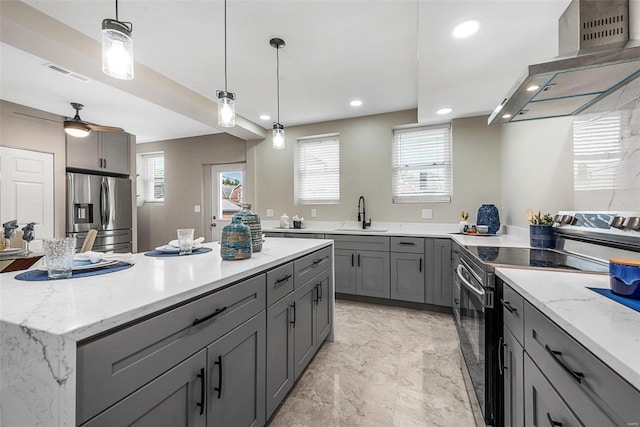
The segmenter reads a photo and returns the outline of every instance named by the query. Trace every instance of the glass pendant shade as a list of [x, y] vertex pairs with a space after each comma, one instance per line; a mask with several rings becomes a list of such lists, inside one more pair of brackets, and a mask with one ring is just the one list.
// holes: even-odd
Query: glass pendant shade
[[273, 123], [272, 140], [272, 144], [273, 149], [285, 149], [285, 135], [284, 126], [279, 123]]
[[235, 126], [235, 94], [230, 92], [224, 91], [217, 91], [217, 95], [218, 99], [217, 101], [218, 107], [218, 125], [224, 127], [231, 127]]
[[132, 28], [129, 23], [125, 23], [112, 19], [104, 19], [102, 23], [102, 69], [104, 73], [118, 79], [129, 80], [134, 79], [133, 41], [131, 37]]

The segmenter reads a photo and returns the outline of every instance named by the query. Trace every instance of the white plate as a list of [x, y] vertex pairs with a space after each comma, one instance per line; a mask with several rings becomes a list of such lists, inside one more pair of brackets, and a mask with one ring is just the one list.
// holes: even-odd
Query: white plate
[[179, 253], [179, 248], [171, 245], [162, 245], [164, 246], [156, 247], [155, 250], [157, 251], [165, 253]]
[[[92, 263], [89, 261], [81, 261], [73, 260], [72, 271], [78, 271], [94, 269], [107, 267], [118, 263], [118, 260], [102, 260], [97, 263]], [[40, 266], [38, 269], [42, 271], [47, 271], [47, 266]]]
[[5, 255], [14, 254], [23, 251], [23, 249], [21, 248], [9, 248], [0, 251], [0, 256]]

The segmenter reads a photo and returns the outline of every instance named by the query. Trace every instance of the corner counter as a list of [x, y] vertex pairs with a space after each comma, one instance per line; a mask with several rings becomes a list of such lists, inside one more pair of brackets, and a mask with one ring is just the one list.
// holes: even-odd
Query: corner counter
[[332, 241], [315, 239], [267, 239], [261, 252], [253, 255], [250, 259], [236, 262], [221, 260], [218, 243], [204, 245], [213, 248], [212, 252], [192, 256], [155, 258], [137, 254], [135, 264], [132, 268], [109, 274], [66, 280], [33, 282], [19, 281], [14, 278], [17, 273], [0, 273], [0, 377], [1, 381], [0, 426], [76, 426], [76, 360], [78, 344], [83, 341], [207, 294], [227, 288], [235, 283], [331, 245]]

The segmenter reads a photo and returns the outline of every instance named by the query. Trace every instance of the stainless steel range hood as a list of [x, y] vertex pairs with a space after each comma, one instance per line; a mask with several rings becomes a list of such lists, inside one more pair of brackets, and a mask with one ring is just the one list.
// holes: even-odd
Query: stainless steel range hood
[[619, 88], [640, 76], [640, 41], [629, 41], [629, 7], [628, 0], [573, 0], [559, 21], [559, 36], [560, 56], [549, 61], [529, 66], [526, 71], [491, 115], [488, 120], [488, 124], [513, 122], [574, 115], [583, 111]]

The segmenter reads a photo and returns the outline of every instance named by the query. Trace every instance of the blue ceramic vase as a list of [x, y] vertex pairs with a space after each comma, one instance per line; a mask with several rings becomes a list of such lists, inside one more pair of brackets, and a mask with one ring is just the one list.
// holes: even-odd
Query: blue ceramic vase
[[259, 215], [251, 211], [251, 204], [243, 204], [243, 208], [242, 211], [234, 215], [233, 218], [237, 218], [244, 224], [250, 227], [251, 233], [252, 245], [252, 249], [254, 253], [261, 251], [262, 247], [262, 235], [260, 219]]
[[223, 228], [221, 239], [221, 258], [224, 260], [239, 260], [251, 258], [252, 253], [252, 248], [251, 231], [249, 227], [241, 222], [240, 218], [235, 218], [234, 216], [231, 223]]
[[499, 214], [498, 210], [496, 206], [492, 204], [483, 204], [478, 211], [476, 225], [488, 225], [488, 233], [495, 234], [500, 228], [500, 223]]

